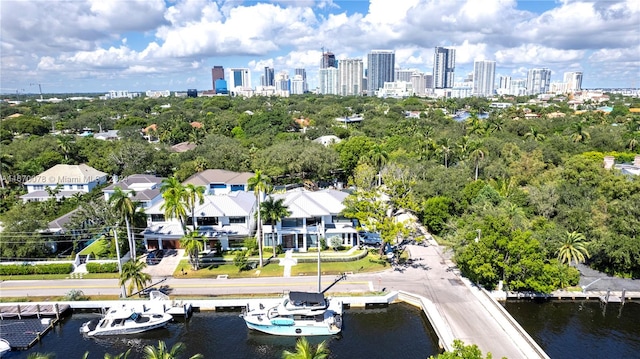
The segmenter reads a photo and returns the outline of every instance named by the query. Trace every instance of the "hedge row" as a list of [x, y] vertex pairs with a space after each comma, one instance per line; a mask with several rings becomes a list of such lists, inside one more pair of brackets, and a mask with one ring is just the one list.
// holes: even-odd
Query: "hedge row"
[[118, 269], [117, 262], [103, 263], [90, 262], [86, 264], [86, 268], [88, 273], [117, 273]]
[[61, 263], [57, 264], [31, 265], [30, 264], [12, 265], [0, 265], [0, 275], [20, 275], [43, 274], [70, 274], [73, 270], [73, 264], [69, 263]]

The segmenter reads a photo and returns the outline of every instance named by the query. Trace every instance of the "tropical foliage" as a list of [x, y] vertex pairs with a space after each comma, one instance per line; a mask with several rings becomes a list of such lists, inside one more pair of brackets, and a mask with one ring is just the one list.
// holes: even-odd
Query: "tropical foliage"
[[287, 350], [283, 351], [282, 358], [285, 359], [323, 359], [328, 358], [330, 352], [327, 346], [326, 341], [323, 341], [315, 347], [309, 343], [306, 337], [302, 337], [297, 340], [295, 349], [294, 353]]
[[127, 290], [127, 296], [131, 296], [133, 293], [133, 289], [135, 288], [139, 291], [143, 290], [146, 286], [151, 280], [151, 276], [148, 274], [142, 271], [146, 266], [146, 263], [140, 260], [135, 261], [131, 260], [122, 265], [122, 272], [119, 281], [119, 285], [125, 285]]

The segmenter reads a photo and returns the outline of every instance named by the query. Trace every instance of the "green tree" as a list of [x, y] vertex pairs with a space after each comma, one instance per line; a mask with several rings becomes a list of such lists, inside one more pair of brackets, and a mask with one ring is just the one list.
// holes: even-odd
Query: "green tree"
[[580, 122], [575, 122], [570, 126], [569, 131], [569, 135], [571, 140], [575, 143], [585, 142], [587, 140], [591, 138], [591, 137], [590, 133], [586, 131], [585, 124], [586, 123]]
[[453, 351], [441, 353], [436, 356], [430, 356], [429, 359], [492, 359], [492, 354], [487, 352], [486, 358], [476, 344], [470, 345], [465, 345], [464, 342], [456, 338], [453, 343]]
[[573, 260], [576, 264], [584, 262], [589, 255], [586, 245], [586, 237], [581, 233], [575, 231], [571, 232], [566, 232], [566, 236], [563, 238], [562, 243], [557, 252], [558, 254], [558, 258], [562, 263], [566, 263], [570, 265]]
[[287, 350], [283, 351], [282, 358], [285, 359], [323, 359], [328, 358], [330, 352], [326, 344], [326, 341], [321, 342], [318, 346], [314, 348], [308, 341], [305, 336], [297, 340], [296, 345], [295, 351], [291, 352]]
[[[179, 359], [186, 349], [186, 346], [181, 342], [176, 343], [169, 349], [164, 341], [159, 341], [157, 346], [153, 346], [151, 345], [145, 346], [143, 350], [145, 359]], [[188, 358], [191, 359], [201, 359], [205, 357], [201, 354], [196, 354]]]
[[436, 196], [426, 200], [423, 206], [422, 213], [423, 222], [427, 227], [431, 233], [438, 234], [442, 231], [446, 222], [451, 216], [451, 212], [453, 208], [451, 198], [442, 196]]
[[116, 186], [112, 195], [109, 199], [109, 203], [116, 211], [125, 222], [127, 233], [127, 237], [131, 254], [131, 257], [135, 262], [136, 258], [136, 246], [131, 229], [131, 222], [138, 206], [137, 202], [131, 200], [131, 196], [136, 196], [136, 191], [124, 192], [120, 187]]
[[525, 133], [524, 138], [526, 139], [530, 139], [536, 142], [542, 142], [546, 138], [544, 134], [540, 133], [536, 128], [532, 127], [531, 126], [529, 132]]
[[284, 198], [275, 199], [271, 195], [261, 204], [261, 215], [263, 219], [271, 223], [272, 234], [273, 256], [276, 257], [277, 235], [277, 231], [276, 227], [277, 223], [287, 216], [292, 215], [288, 208], [284, 203]]
[[269, 179], [260, 170], [256, 170], [253, 177], [251, 177], [248, 181], [249, 190], [253, 190], [255, 195], [257, 199], [258, 206], [257, 213], [257, 237], [259, 253], [259, 267], [263, 267], [263, 240], [261, 230], [261, 211], [262, 193], [266, 193], [268, 187]]
[[191, 230], [180, 239], [180, 245], [185, 251], [189, 257], [189, 261], [195, 271], [199, 269], [199, 253], [203, 250], [204, 246], [203, 242], [205, 237], [200, 234], [196, 228], [195, 230]]
[[32, 353], [28, 355], [27, 359], [53, 359], [57, 356], [53, 353]]
[[478, 180], [479, 170], [479, 163], [485, 159], [487, 150], [485, 148], [481, 147], [481, 144], [477, 143], [472, 145], [472, 149], [469, 155], [470, 159], [473, 161], [475, 170], [474, 173], [474, 180], [476, 181]]
[[126, 285], [127, 287], [127, 295], [130, 296], [132, 295], [134, 287], [139, 291], [143, 290], [147, 283], [151, 281], [151, 276], [148, 274], [143, 272], [143, 270], [147, 265], [143, 262], [139, 260], [130, 260], [122, 265], [122, 272], [119, 281], [119, 286]]

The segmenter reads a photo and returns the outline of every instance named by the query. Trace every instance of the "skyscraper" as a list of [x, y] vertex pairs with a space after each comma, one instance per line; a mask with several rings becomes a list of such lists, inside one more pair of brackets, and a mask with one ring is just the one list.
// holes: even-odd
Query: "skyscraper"
[[395, 73], [394, 77], [394, 81], [399, 81], [410, 82], [413, 75], [413, 74], [417, 72], [417, 70], [413, 69], [397, 69], [393, 72]]
[[426, 80], [427, 82], [427, 75], [423, 73], [416, 71], [412, 73], [410, 80], [415, 95], [420, 96], [424, 96], [426, 92], [427, 85]]
[[264, 67], [264, 74], [263, 76], [261, 85], [264, 86], [274, 86], [274, 68], [268, 67]]
[[332, 52], [324, 52], [324, 48], [323, 50], [320, 67], [321, 68], [337, 67], [337, 64], [335, 56]]
[[392, 50], [373, 50], [367, 55], [368, 65], [368, 75], [367, 79], [368, 87], [367, 92], [368, 96], [374, 96], [376, 91], [384, 87], [385, 82], [394, 82], [395, 52]]
[[323, 68], [319, 69], [319, 94], [331, 94], [338, 95], [338, 69], [334, 67], [330, 67], [328, 68]]
[[483, 60], [481, 61], [474, 61], [473, 86], [472, 95], [477, 96], [492, 96], [494, 93], [495, 71], [496, 61], [489, 61]]
[[304, 68], [296, 68], [295, 71], [295, 75], [300, 75], [302, 79], [303, 83], [303, 93], [306, 92], [308, 92], [308, 87], [306, 71]]
[[434, 54], [434, 63], [433, 70], [434, 88], [438, 89], [445, 88], [452, 88], [454, 84], [455, 74], [455, 49], [452, 49], [440, 47], [436, 47]]
[[217, 66], [217, 65], [212, 68], [212, 83], [214, 92], [215, 94], [216, 84], [216, 80], [220, 80], [220, 79], [224, 80], [224, 70], [223, 66]]
[[567, 85], [567, 91], [571, 92], [575, 91], [579, 91], [581, 90], [583, 74], [582, 72], [565, 72], [564, 75], [564, 81]]
[[362, 95], [363, 63], [362, 59], [346, 59], [342, 60], [338, 60], [339, 86], [339, 94], [343, 96]]
[[236, 87], [241, 87], [250, 88], [251, 86], [250, 76], [250, 72], [248, 68], [230, 68], [229, 85], [229, 91], [234, 91]]
[[304, 80], [302, 75], [298, 74], [296, 74], [291, 81], [290, 92], [293, 95], [297, 94], [299, 95], [304, 93], [305, 91], [305, 87], [306, 83]]
[[547, 68], [533, 68], [528, 71], [526, 86], [526, 94], [529, 95], [543, 94], [549, 92], [549, 87], [551, 75], [551, 71]]

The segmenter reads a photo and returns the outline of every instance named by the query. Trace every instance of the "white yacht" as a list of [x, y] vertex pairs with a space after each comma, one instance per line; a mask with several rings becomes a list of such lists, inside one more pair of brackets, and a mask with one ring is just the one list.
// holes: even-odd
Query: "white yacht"
[[141, 333], [147, 331], [164, 327], [173, 319], [172, 315], [164, 312], [155, 310], [141, 311], [123, 304], [123, 306], [110, 308], [101, 319], [94, 319], [83, 324], [79, 331], [88, 336], [123, 335]]
[[282, 300], [278, 305], [266, 308], [261, 302], [255, 309], [248, 304], [242, 316], [246, 323], [248, 328], [270, 334], [284, 336], [317, 336], [338, 334], [342, 328], [342, 302], [331, 300], [325, 297], [323, 293], [301, 292], [290, 292], [285, 294]]

